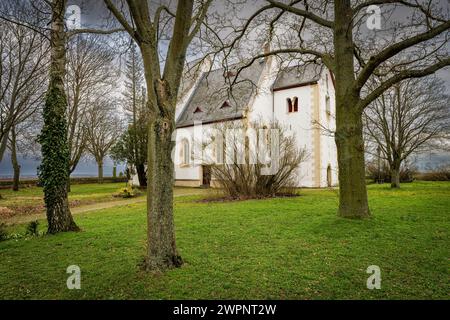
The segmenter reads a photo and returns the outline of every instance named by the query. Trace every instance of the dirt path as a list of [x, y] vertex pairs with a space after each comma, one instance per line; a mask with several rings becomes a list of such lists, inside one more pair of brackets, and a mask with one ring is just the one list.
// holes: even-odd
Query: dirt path
[[[78, 206], [70, 209], [73, 215], [94, 211], [116, 207], [146, 202], [146, 196], [136, 198], [128, 199], [105, 202], [96, 203], [87, 205]], [[8, 218], [3, 221], [6, 225], [20, 224], [29, 222], [41, 219], [45, 219], [45, 212], [36, 214], [19, 216], [15, 216]], [[174, 198], [184, 196], [189, 196], [196, 195], [199, 193], [189, 193], [183, 194], [174, 195]]]

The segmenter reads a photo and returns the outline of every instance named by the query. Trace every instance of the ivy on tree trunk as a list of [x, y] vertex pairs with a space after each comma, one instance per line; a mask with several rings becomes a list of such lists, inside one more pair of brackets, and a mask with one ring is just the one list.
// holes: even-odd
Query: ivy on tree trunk
[[41, 145], [42, 157], [42, 162], [39, 168], [39, 178], [43, 188], [48, 224], [48, 233], [51, 234], [67, 231], [78, 231], [79, 229], [73, 219], [69, 208], [67, 187], [69, 179], [69, 165], [70, 155], [67, 140], [67, 126], [66, 113], [67, 103], [63, 80], [65, 73], [66, 51], [65, 45], [66, 41], [66, 35], [64, 29], [64, 15], [66, 4], [66, 0], [52, 0], [51, 47], [50, 77], [48, 90], [46, 96], [43, 111], [44, 124], [39, 139]]

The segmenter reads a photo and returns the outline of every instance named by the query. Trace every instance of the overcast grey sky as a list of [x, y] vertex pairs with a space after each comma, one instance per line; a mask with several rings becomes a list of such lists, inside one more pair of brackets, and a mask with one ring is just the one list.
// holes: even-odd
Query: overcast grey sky
[[[81, 19], [82, 25], [86, 27], [91, 26], [104, 26], [108, 17], [110, 17], [109, 11], [101, 0], [69, 0], [67, 5], [75, 4], [81, 7], [82, 11], [82, 15]], [[249, 0], [247, 5], [241, 7], [240, 14], [243, 17], [247, 16], [254, 12], [257, 8], [257, 3], [265, 4], [265, 0]], [[445, 69], [441, 70], [437, 73], [446, 83], [447, 92], [450, 93], [450, 72], [449, 67]], [[400, 19], [407, 16], [410, 11], [404, 7], [400, 7], [396, 12], [396, 16]], [[443, 10], [450, 11], [450, 0], [435, 0], [435, 2], [442, 6]], [[223, 2], [219, 1], [216, 1], [215, 10], [223, 10]]]

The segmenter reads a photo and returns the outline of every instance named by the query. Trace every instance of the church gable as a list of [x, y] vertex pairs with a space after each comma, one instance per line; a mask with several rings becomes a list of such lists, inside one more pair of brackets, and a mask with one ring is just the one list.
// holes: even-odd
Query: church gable
[[208, 73], [204, 73], [198, 85], [184, 108], [177, 121], [177, 128], [192, 126], [195, 121], [202, 121], [203, 124], [242, 118], [247, 107], [257, 89], [255, 86], [257, 85], [264, 68], [265, 62], [256, 62], [249, 67], [242, 70], [236, 84], [233, 86], [231, 94], [229, 88], [229, 77], [234, 77], [234, 74], [230, 75], [223, 69], [214, 70]]

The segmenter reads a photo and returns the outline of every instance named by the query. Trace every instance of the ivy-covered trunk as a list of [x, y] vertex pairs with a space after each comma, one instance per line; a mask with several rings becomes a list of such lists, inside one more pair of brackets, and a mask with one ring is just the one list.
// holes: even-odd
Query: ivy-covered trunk
[[69, 179], [69, 150], [67, 142], [67, 127], [66, 112], [67, 104], [63, 81], [65, 73], [66, 51], [66, 34], [64, 30], [64, 16], [66, 5], [66, 0], [52, 0], [52, 7], [51, 38], [51, 53], [49, 86], [47, 91], [43, 113], [44, 124], [39, 139], [41, 145], [42, 157], [42, 162], [39, 168], [39, 178], [43, 187], [48, 225], [48, 233], [51, 234], [67, 231], [75, 231], [79, 230], [73, 219], [69, 208], [67, 187]]

